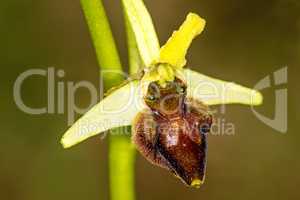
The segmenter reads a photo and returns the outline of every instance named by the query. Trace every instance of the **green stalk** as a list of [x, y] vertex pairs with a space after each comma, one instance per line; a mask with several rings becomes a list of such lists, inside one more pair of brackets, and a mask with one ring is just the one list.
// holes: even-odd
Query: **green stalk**
[[111, 30], [104, 8], [101, 0], [81, 0], [81, 4], [89, 29], [92, 39], [93, 44], [96, 52], [98, 63], [101, 67], [102, 71], [108, 70], [112, 70], [115, 72], [103, 77], [105, 86], [107, 89], [122, 82], [122, 73], [123, 73], [121, 64], [120, 60], [115, 43]]
[[[111, 200], [135, 200], [134, 179], [134, 173], [135, 155], [135, 151], [131, 143], [130, 137], [127, 135], [121, 134], [119, 135], [114, 135], [110, 137], [109, 159], [110, 161], [109, 165], [110, 169], [110, 196]], [[118, 132], [116, 129], [111, 132], [113, 134]]]
[[[81, 3], [88, 26], [90, 31], [98, 62], [102, 69], [103, 70], [113, 70], [118, 73], [114, 73], [104, 76], [104, 83], [106, 89], [119, 84], [122, 80], [122, 69], [121, 64], [117, 50], [102, 2], [101, 0], [81, 0]], [[130, 138], [122, 132], [122, 129], [116, 129], [111, 131], [111, 135], [109, 139], [109, 170], [110, 192], [110, 196], [112, 200], [134, 200], [134, 168], [135, 152], [131, 144]]]

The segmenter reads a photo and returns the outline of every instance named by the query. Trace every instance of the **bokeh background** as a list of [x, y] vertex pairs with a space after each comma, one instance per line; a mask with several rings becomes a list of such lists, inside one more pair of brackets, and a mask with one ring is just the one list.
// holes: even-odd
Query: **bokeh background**
[[[281, 87], [288, 87], [289, 92], [288, 107], [288, 133], [282, 134], [265, 125], [256, 118], [249, 107], [234, 105], [226, 107], [225, 119], [229, 122], [234, 123], [236, 132], [233, 136], [210, 136], [207, 175], [205, 186], [198, 190], [188, 188], [164, 170], [151, 165], [138, 153], [136, 167], [136, 177], [137, 199], [145, 200], [160, 199], [274, 199], [300, 199], [300, 175], [299, 144], [300, 138], [298, 128], [299, 122], [299, 81], [300, 70], [299, 66], [300, 40], [300, 1], [296, 0], [223, 0], [219, 1], [189, 0], [146, 0], [145, 2], [153, 17], [161, 43], [165, 42], [173, 30], [179, 26], [189, 11], [197, 12], [207, 20], [206, 30], [193, 44], [189, 52], [189, 66], [205, 74], [240, 83], [252, 87], [261, 79], [284, 66], [289, 66], [289, 84]], [[30, 68], [40, 68], [45, 69], [52, 66], [65, 71], [65, 77], [57, 80], [65, 82], [87, 80], [99, 88], [99, 71], [85, 20], [78, 0], [2, 0], [0, 4], [0, 53], [1, 75], [0, 84], [1, 120], [0, 143], [0, 199], [14, 200], [83, 199], [96, 200], [109, 198], [108, 189], [107, 141], [96, 137], [65, 151], [59, 143], [60, 138], [67, 127], [67, 114], [28, 115], [19, 110], [13, 101], [13, 83], [20, 74]], [[124, 66], [127, 64], [125, 34], [120, 1], [105, 0], [105, 4], [117, 42]], [[47, 104], [46, 81], [44, 77], [33, 77], [25, 82], [22, 89], [22, 93], [25, 103], [33, 107], [41, 107]], [[279, 88], [273, 87], [263, 91], [265, 102], [258, 110], [271, 118], [274, 113], [274, 90]], [[83, 89], [76, 94], [77, 105], [84, 107], [89, 104], [89, 93]]]

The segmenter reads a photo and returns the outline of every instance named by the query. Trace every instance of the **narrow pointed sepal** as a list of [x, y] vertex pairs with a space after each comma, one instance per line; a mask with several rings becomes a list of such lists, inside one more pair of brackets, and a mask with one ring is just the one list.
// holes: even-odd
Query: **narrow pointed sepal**
[[258, 91], [230, 82], [224, 81], [206, 76], [197, 72], [193, 71], [189, 69], [184, 69], [183, 72], [185, 79], [187, 83], [187, 90], [188, 96], [203, 102], [207, 105], [230, 104], [240, 104], [251, 105], [253, 106], [262, 104], [263, 100], [262, 94]]
[[142, 0], [122, 0], [123, 5], [131, 27], [135, 36], [136, 41], [139, 51], [141, 57], [146, 67], [149, 67], [154, 60], [158, 58], [159, 52], [159, 48], [160, 48], [157, 36], [154, 27], [151, 17], [144, 4]]
[[113, 128], [132, 125], [131, 124], [137, 113], [145, 108], [141, 94], [139, 86], [139, 81], [133, 81], [120, 88], [116, 90], [106, 97], [96, 105], [71, 126], [63, 136], [61, 142], [64, 148], [68, 148], [88, 138]]
[[200, 17], [196, 14], [192, 13], [189, 13], [186, 19], [179, 29], [179, 30], [175, 31], [165, 45], [161, 48], [158, 63], [167, 63], [176, 68], [182, 68], [186, 63], [185, 57], [188, 49], [190, 46], [193, 39], [202, 32], [205, 26], [205, 20]]

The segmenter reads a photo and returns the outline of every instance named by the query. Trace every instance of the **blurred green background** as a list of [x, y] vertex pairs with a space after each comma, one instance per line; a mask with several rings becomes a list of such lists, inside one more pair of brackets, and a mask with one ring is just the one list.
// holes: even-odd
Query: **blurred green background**
[[[206, 30], [193, 44], [189, 52], [189, 66], [205, 74], [240, 83], [252, 87], [261, 79], [284, 66], [289, 66], [289, 83], [285, 87], [289, 88], [288, 111], [288, 134], [282, 134], [265, 125], [256, 118], [249, 107], [234, 105], [226, 107], [226, 121], [234, 123], [236, 133], [232, 136], [210, 136], [207, 175], [205, 186], [198, 190], [188, 188], [164, 170], [150, 164], [138, 154], [136, 168], [136, 181], [137, 199], [149, 200], [156, 199], [265, 199], [300, 199], [300, 174], [299, 145], [300, 137], [297, 130], [299, 123], [299, 84], [297, 80], [300, 73], [299, 63], [300, 43], [300, 0], [271, 0], [267, 1], [251, 0], [223, 0], [219, 1], [189, 0], [146, 0], [145, 2], [153, 17], [161, 43], [165, 42], [170, 35], [181, 23], [189, 11], [197, 12], [207, 20]], [[98, 136], [68, 150], [64, 150], [59, 143], [60, 138], [67, 127], [67, 114], [28, 115], [19, 110], [13, 100], [13, 83], [20, 74], [28, 69], [54, 67], [65, 71], [65, 77], [57, 80], [65, 82], [87, 80], [99, 88], [98, 79], [99, 72], [94, 51], [80, 5], [79, 0], [2, 0], [0, 4], [0, 48], [1, 77], [0, 82], [1, 122], [0, 145], [0, 199], [14, 200], [87, 199], [91, 200], [108, 199], [107, 139], [101, 140]], [[124, 66], [126, 66], [126, 43], [120, 1], [105, 0], [105, 4], [118, 45]], [[27, 105], [34, 107], [41, 107], [47, 104], [46, 81], [44, 77], [34, 77], [25, 82], [22, 89], [23, 98]], [[272, 118], [274, 110], [274, 87], [263, 91], [265, 103], [257, 110]], [[83, 89], [78, 91], [76, 98], [77, 105], [84, 107], [89, 104], [89, 93]]]

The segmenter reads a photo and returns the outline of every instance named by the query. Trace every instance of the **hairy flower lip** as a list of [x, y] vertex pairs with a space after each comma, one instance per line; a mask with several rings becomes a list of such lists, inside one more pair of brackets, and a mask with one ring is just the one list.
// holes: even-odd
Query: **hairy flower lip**
[[[212, 123], [212, 117], [208, 111], [208, 107], [199, 102], [193, 100], [191, 101], [186, 101], [178, 108], [181, 110], [173, 115], [161, 115], [161, 107], [157, 107], [158, 102], [149, 105], [152, 112], [147, 113], [141, 112], [133, 126], [133, 141], [134, 143], [142, 154], [144, 156], [153, 163], [162, 166], [175, 174], [184, 183], [189, 186], [197, 187], [196, 183], [192, 186], [192, 181], [196, 179], [200, 180], [204, 180], [206, 162], [207, 140], [206, 132], [209, 131]], [[172, 94], [177, 91], [175, 90], [176, 84], [165, 90], [159, 98], [159, 101], [170, 93]], [[208, 130], [203, 132], [202, 133], [201, 125], [208, 125]], [[185, 98], [186, 98], [186, 93], [179, 93], [177, 94]], [[164, 158], [163, 163], [161, 160], [157, 161], [156, 157], [160, 157]], [[180, 104], [180, 99], [172, 99], [177, 102]], [[180, 80], [176, 80], [176, 82], [181, 84]], [[151, 123], [149, 125], [149, 119]]]

